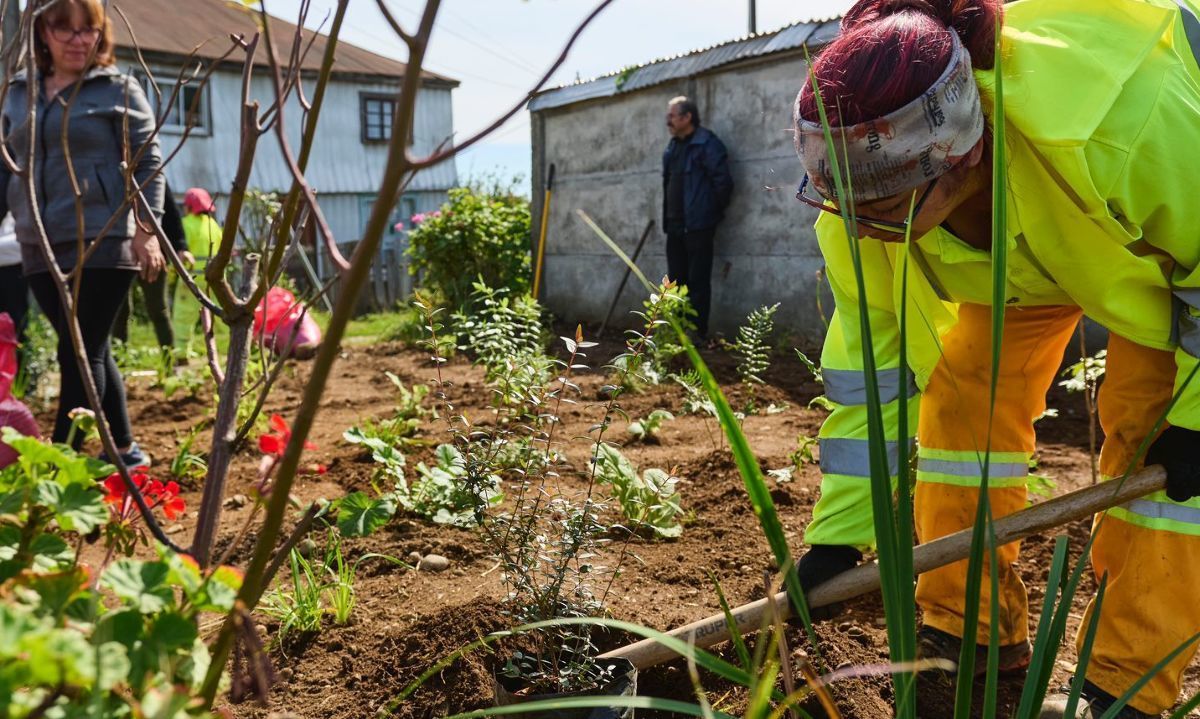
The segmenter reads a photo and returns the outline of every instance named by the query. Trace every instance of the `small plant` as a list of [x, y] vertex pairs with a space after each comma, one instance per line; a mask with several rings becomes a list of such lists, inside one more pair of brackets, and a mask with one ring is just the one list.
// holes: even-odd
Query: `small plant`
[[1063, 375], [1066, 379], [1058, 383], [1070, 392], [1090, 392], [1094, 398], [1095, 390], [1099, 381], [1105, 375], [1107, 349], [1102, 349], [1092, 356], [1084, 357], [1064, 370]]
[[819, 439], [801, 433], [797, 437], [797, 448], [787, 456], [790, 461], [795, 471], [800, 471], [806, 465], [814, 465], [820, 463], [814, 454], [814, 449], [819, 448]]
[[618, 501], [624, 515], [631, 522], [633, 531], [648, 530], [659, 537], [674, 538], [682, 535], [680, 497], [676, 490], [678, 478], [663, 470], [654, 468], [644, 470], [640, 476], [628, 459], [616, 448], [606, 444], [600, 444], [595, 458], [597, 479], [612, 486], [614, 498]]
[[437, 462], [433, 467], [420, 462], [415, 469], [417, 477], [409, 488], [398, 483], [396, 490], [397, 502], [407, 510], [430, 519], [436, 523], [464, 527], [474, 526], [480, 522], [484, 511], [503, 500], [499, 477], [493, 474], [472, 478], [462, 453], [451, 444], [442, 444], [436, 450]]
[[172, 461], [169, 470], [170, 474], [178, 479], [191, 479], [198, 480], [203, 478], [207, 471], [207, 463], [203, 455], [192, 450], [200, 429], [196, 427], [189, 431], [185, 438], [177, 439], [178, 450]]
[[669, 327], [671, 317], [685, 329], [695, 329], [691, 319], [696, 313], [687, 300], [687, 287], [664, 281], [644, 303], [643, 310], [633, 312], [646, 323], [643, 332], [634, 331], [634, 339], [646, 338], [640, 350], [635, 356], [625, 352], [613, 359], [609, 366], [620, 383], [621, 391], [639, 393], [651, 386], [657, 386], [671, 377], [671, 368], [676, 358], [684, 352], [684, 347]]
[[553, 362], [545, 354], [545, 331], [542, 318], [543, 310], [536, 300], [528, 295], [512, 295], [507, 289], [494, 289], [481, 282], [475, 282], [471, 305], [452, 316], [455, 332], [459, 338], [459, 349], [468, 352], [475, 363], [484, 367], [486, 380], [493, 387], [498, 403], [511, 407], [520, 407], [549, 381]]
[[627, 429], [637, 442], [658, 442], [658, 434], [664, 422], [675, 420], [674, 415], [667, 410], [655, 409], [644, 418], [631, 422]]
[[747, 391], [746, 413], [750, 414], [756, 412], [756, 387], [764, 383], [762, 376], [770, 367], [770, 339], [774, 329], [773, 318], [780, 304], [777, 303], [769, 307], [761, 307], [751, 312], [745, 325], [739, 327], [737, 340], [733, 345], [733, 350], [738, 359], [737, 373]]
[[823, 384], [823, 380], [822, 369], [819, 364], [808, 357], [804, 352], [797, 348], [793, 349], [801, 362], [813, 376], [817, 383]]
[[334, 624], [345, 625], [349, 623], [357, 599], [354, 584], [355, 584], [357, 563], [347, 561], [343, 551], [340, 533], [335, 530], [329, 530], [324, 565], [330, 577], [326, 592]]
[[385, 375], [397, 389], [397, 405], [395, 411], [395, 417], [412, 418], [420, 418], [428, 416], [431, 412], [422, 405], [430, 390], [430, 386], [423, 384], [412, 385], [410, 389], [398, 376], [393, 373], [385, 371]]
[[310, 561], [295, 548], [289, 553], [290, 587], [279, 587], [264, 596], [260, 607], [264, 614], [279, 622], [277, 641], [281, 647], [293, 632], [315, 632], [320, 630], [324, 610], [322, 597], [327, 587]]

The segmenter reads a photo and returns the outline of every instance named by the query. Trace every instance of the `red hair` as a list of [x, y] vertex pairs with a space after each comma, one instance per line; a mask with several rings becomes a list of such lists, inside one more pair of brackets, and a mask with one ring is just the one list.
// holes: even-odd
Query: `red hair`
[[[931, 87], [950, 62], [952, 49], [951, 32], [957, 32], [976, 69], [993, 68], [996, 21], [1002, 12], [1002, 0], [858, 0], [842, 19], [840, 35], [814, 59], [812, 69], [817, 81], [830, 126], [848, 126], [883, 116], [909, 103]], [[802, 118], [814, 122], [820, 121], [811, 81], [806, 77], [801, 93], [799, 112]]]

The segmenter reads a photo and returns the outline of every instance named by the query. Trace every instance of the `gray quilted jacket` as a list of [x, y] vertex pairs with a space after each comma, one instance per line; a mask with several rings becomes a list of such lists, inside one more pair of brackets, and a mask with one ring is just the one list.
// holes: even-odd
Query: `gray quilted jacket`
[[[139, 269], [131, 247], [136, 224], [130, 207], [120, 208], [123, 200], [133, 187], [143, 183], [160, 169], [162, 157], [154, 130], [154, 114], [138, 81], [112, 67], [95, 67], [86, 73], [69, 110], [67, 143], [82, 206], [82, 229], [63, 144], [64, 109], [74, 87], [68, 87], [48, 102], [37, 80], [33, 165], [33, 182], [43, 224], [60, 266], [65, 270], [74, 266], [78, 239], [101, 242], [85, 267]], [[16, 224], [16, 234], [22, 250], [22, 262], [25, 274], [47, 271], [39, 250], [31, 212], [26, 178], [14, 175], [0, 162], [0, 216], [11, 210]], [[12, 77], [1, 113], [7, 146], [19, 166], [28, 163], [30, 140], [26, 75], [22, 72]], [[164, 178], [160, 172], [144, 191], [157, 216], [162, 214]], [[122, 172], [122, 161], [130, 160], [131, 178]], [[142, 145], [150, 145], [136, 162], [132, 162]]]

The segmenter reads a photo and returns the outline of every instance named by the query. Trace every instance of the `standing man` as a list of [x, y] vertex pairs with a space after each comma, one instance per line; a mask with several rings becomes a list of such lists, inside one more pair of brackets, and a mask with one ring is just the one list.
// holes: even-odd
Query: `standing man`
[[710, 309], [714, 233], [732, 196], [733, 184], [725, 146], [715, 134], [701, 126], [699, 110], [692, 100], [680, 95], [669, 101], [666, 125], [672, 137], [663, 156], [663, 226], [667, 236], [668, 277], [679, 284], [687, 286], [689, 298], [697, 314], [696, 322], [698, 339], [707, 341]]

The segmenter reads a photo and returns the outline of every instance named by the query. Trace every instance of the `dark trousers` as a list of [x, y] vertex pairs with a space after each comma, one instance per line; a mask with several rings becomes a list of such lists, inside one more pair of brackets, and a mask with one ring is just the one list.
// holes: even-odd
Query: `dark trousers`
[[[101, 406], [118, 447], [128, 446], [133, 440], [126, 404], [125, 388], [111, 351], [110, 338], [117, 313], [126, 301], [136, 271], [117, 269], [84, 269], [76, 311], [87, 357], [101, 401]], [[89, 407], [72, 346], [66, 317], [53, 281], [48, 273], [35, 273], [26, 278], [35, 298], [58, 335], [57, 354], [61, 378], [59, 403], [52, 437], [54, 442], [66, 442], [71, 422], [67, 414], [76, 407]], [[76, 438], [77, 445], [82, 443], [82, 438]]]
[[[174, 289], [174, 284], [169, 282], [166, 271], [161, 271], [154, 282], [147, 282], [139, 277], [137, 283], [145, 302], [146, 310], [155, 332], [156, 340], [159, 347], [174, 347], [175, 339], [171, 316], [172, 314], [168, 293]], [[119, 311], [114, 326], [112, 336], [124, 342], [128, 341], [128, 325], [134, 299], [134, 293], [130, 291], [126, 302]]]
[[698, 333], [703, 337], [707, 337], [711, 300], [711, 279], [713, 260], [713, 244], [715, 227], [703, 230], [683, 232], [668, 232], [666, 251], [669, 278], [688, 289], [688, 297], [697, 314], [696, 323]]
[[28, 290], [20, 264], [0, 267], [0, 312], [8, 312], [14, 323], [18, 342], [23, 342], [24, 332], [28, 307]]

